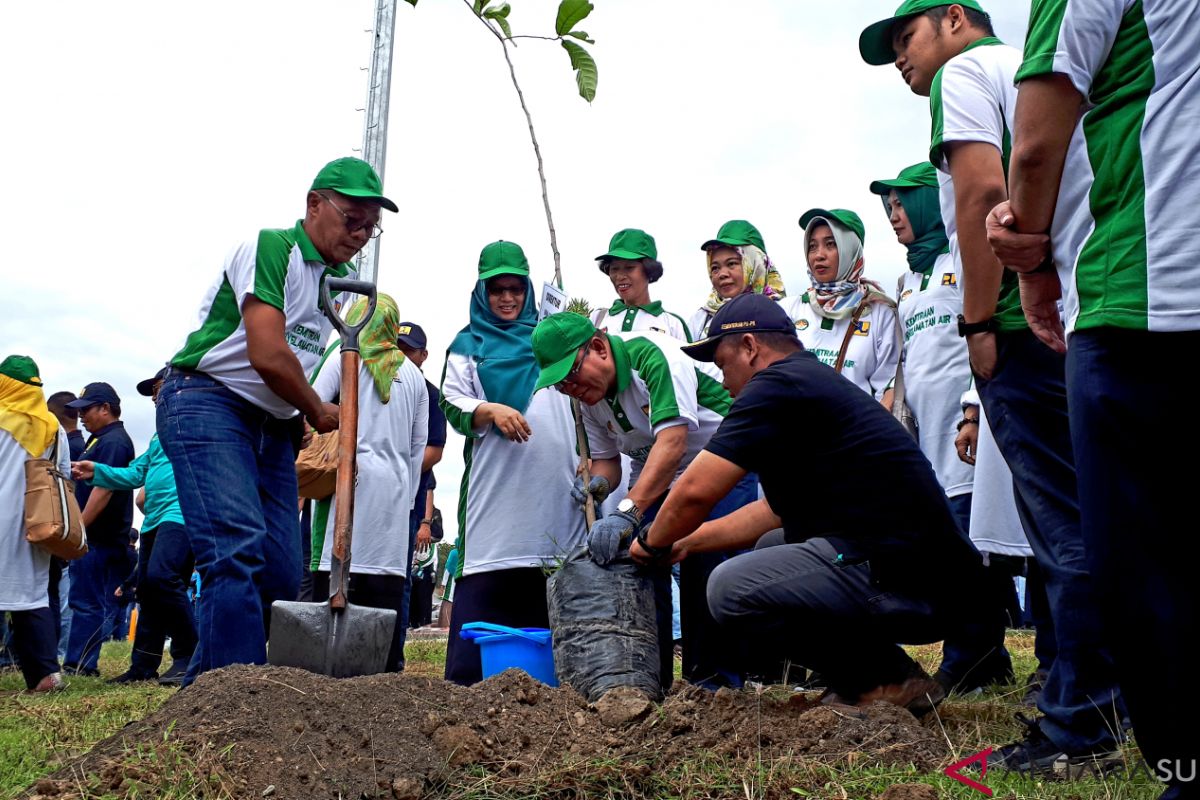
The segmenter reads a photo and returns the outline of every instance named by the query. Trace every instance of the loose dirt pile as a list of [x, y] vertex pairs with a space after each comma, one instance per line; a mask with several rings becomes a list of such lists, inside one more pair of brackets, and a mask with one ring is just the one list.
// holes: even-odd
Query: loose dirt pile
[[197, 785], [196, 796], [303, 798], [431, 798], [480, 775], [530, 783], [580, 773], [589, 765], [608, 764], [628, 787], [698, 758], [766, 763], [805, 758], [861, 766], [911, 764], [928, 771], [946, 760], [945, 742], [902, 709], [881, 704], [860, 713], [815, 705], [813, 699], [785, 693], [707, 692], [683, 684], [660, 706], [624, 696], [592, 708], [571, 689], [546, 687], [521, 672], [509, 671], [468, 689], [435, 680], [392, 674], [337, 681], [297, 670], [267, 667], [235, 667], [205, 674], [195, 685], [171, 698], [160, 710], [97, 745], [91, 753], [30, 788], [29, 796], [61, 799], [105, 794], [142, 796], [169, 776], [178, 786], [181, 772]]

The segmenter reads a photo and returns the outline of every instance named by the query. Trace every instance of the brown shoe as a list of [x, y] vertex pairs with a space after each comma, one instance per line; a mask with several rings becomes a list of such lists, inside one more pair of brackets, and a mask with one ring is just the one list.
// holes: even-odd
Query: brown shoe
[[918, 665], [914, 663], [909, 675], [905, 680], [899, 683], [882, 685], [861, 694], [858, 703], [860, 707], [878, 701], [882, 701], [906, 708], [916, 717], [921, 717], [930, 712], [946, 698], [946, 691], [937, 681], [932, 678]]
[[61, 691], [67, 688], [67, 684], [60, 672], [55, 672], [44, 677], [33, 689], [27, 690], [31, 693], [47, 693]]

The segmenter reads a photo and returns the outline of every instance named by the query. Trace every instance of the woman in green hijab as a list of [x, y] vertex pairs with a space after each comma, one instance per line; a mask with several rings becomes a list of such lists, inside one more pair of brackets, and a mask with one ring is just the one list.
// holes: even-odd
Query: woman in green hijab
[[478, 645], [458, 637], [463, 623], [483, 621], [516, 627], [548, 627], [545, 567], [552, 565], [584, 541], [583, 517], [570, 497], [576, 466], [574, 425], [569, 398], [557, 392], [533, 392], [539, 371], [530, 340], [538, 318], [527, 259], [519, 245], [501, 240], [486, 246], [480, 254], [477, 282], [471, 296], [470, 320], [450, 345], [441, 387], [442, 403], [449, 425], [465, 437], [464, 470], [458, 508], [460, 557], [445, 671], [446, 679], [466, 686], [483, 679]]
[[[900, 244], [906, 247], [909, 270], [900, 277], [897, 289], [897, 311], [905, 337], [903, 352], [906, 401], [917, 420], [920, 448], [931, 463], [964, 533], [970, 530], [975, 467], [960, 461], [955, 444], [957, 420], [962, 416], [960, 401], [973, 382], [965, 342], [957, 333], [956, 319], [962, 310], [962, 300], [940, 208], [937, 173], [930, 163], [925, 162], [903, 169], [895, 179], [873, 181], [869, 190], [880, 196], [890, 224]], [[982, 620], [946, 640], [942, 665], [935, 677], [947, 690], [970, 691], [989, 684], [1006, 682], [1013, 677], [1010, 657], [1004, 646], [1005, 622], [1002, 610], [1014, 591], [1011, 574], [993, 564], [987, 569], [988, 583], [983, 588], [990, 603], [991, 621]], [[975, 542], [980, 550], [988, 549], [985, 542]]]
[[[401, 610], [408, 570], [409, 513], [417, 494], [428, 429], [429, 397], [422, 372], [399, 351], [396, 340], [400, 318], [395, 300], [386, 294], [378, 294], [376, 310], [359, 337], [361, 360], [359, 367], [357, 473], [354, 494], [354, 539], [349, 602], [368, 607]], [[314, 596], [325, 599], [328, 589], [336, 501], [331, 498], [318, 502], [313, 515]], [[340, 391], [341, 375], [340, 342], [332, 344], [313, 376], [313, 388], [324, 403], [334, 401]], [[387, 662], [387, 671], [399, 671], [402, 655], [404, 626], [397, 624]], [[346, 316], [351, 325], [361, 320], [368, 307], [365, 297], [351, 306]]]

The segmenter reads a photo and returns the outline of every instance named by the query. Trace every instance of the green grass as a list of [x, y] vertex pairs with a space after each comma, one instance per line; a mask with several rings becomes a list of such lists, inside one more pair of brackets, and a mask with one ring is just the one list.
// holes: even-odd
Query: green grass
[[[938, 772], [921, 774], [912, 768], [864, 768], [849, 761], [831, 765], [798, 758], [736, 761], [698, 752], [695, 757], [658, 771], [638, 762], [599, 759], [527, 777], [480, 769], [459, 773], [430, 796], [463, 800], [491, 798], [699, 798], [703, 797], [848, 799], [877, 797], [895, 783], [926, 783], [936, 787], [942, 798], [977, 800], [984, 796]], [[12, 797], [91, 748], [93, 744], [157, 709], [175, 691], [152, 684], [112, 686], [99, 679], [72, 677], [67, 691], [49, 696], [25, 696], [19, 672], [0, 672], [0, 797]], [[169, 730], [162, 740], [130, 748], [113, 768], [77, 778], [78, 798], [138, 798], [226, 800], [232, 796], [222, 778], [221, 761], [228, 749], [194, 753], [175, 745]], [[943, 704], [934, 723], [959, 759], [1009, 742], [1020, 733], [1012, 714], [1020, 708], [1021, 685], [1013, 685], [966, 697], [955, 697]], [[1064, 782], [1023, 780], [992, 770], [985, 778], [995, 797], [1023, 800], [1155, 800], [1163, 788], [1142, 772]], [[441, 677], [445, 656], [445, 640], [410, 641], [406, 649], [407, 672], [426, 677]], [[1034, 669], [1032, 633], [1011, 631], [1008, 641], [1019, 683]], [[106, 678], [119, 674], [128, 664], [129, 644], [111, 643], [103, 648], [100, 669]], [[939, 646], [911, 648], [911, 652], [928, 670], [937, 669]], [[1137, 763], [1137, 750], [1128, 748], [1130, 764]]]

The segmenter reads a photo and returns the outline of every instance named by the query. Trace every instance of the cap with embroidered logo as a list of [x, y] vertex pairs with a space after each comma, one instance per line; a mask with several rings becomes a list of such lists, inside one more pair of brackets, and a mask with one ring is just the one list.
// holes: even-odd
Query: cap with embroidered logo
[[105, 403], [112, 405], [120, 405], [120, 399], [116, 392], [110, 384], [103, 382], [94, 382], [86, 385], [80, 393], [76, 400], [66, 404], [67, 407], [81, 410], [98, 404]]
[[697, 361], [712, 362], [721, 338], [730, 334], [759, 333], [786, 333], [796, 337], [796, 332], [793, 322], [774, 300], [760, 294], [746, 293], [727, 301], [716, 313], [711, 321], [707, 338], [681, 348], [688, 355]]

